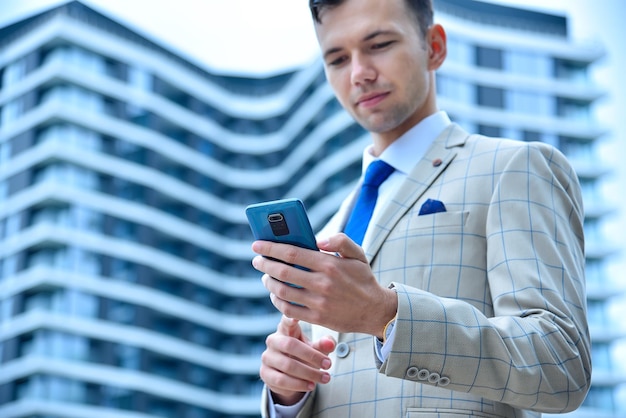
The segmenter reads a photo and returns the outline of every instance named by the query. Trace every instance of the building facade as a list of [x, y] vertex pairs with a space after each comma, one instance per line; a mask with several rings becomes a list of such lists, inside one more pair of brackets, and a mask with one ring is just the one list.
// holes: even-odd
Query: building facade
[[[306, 203], [314, 229], [320, 229], [359, 177], [361, 151], [370, 139], [341, 109], [325, 81], [320, 61], [297, 70], [264, 78], [217, 75], [75, 0], [0, 28], [0, 416], [8, 418], [160, 417], [199, 418], [257, 416], [260, 389], [258, 369], [266, 335], [273, 331], [279, 318], [250, 263], [250, 235], [243, 208], [253, 202], [296, 196]], [[603, 247], [599, 229], [606, 211], [597, 191], [605, 173], [595, 163], [595, 143], [605, 132], [591, 117], [591, 107], [604, 94], [589, 82], [589, 68], [603, 55], [600, 48], [584, 48], [568, 40], [566, 18], [464, 0], [437, 0], [438, 15], [449, 32], [449, 59], [438, 75], [440, 106], [467, 129], [491, 135], [550, 142], [565, 151], [580, 175], [586, 206], [588, 304], [593, 340], [594, 369], [592, 390], [579, 416], [617, 413], [613, 390], [626, 379], [611, 374], [610, 346], [618, 338], [607, 323], [606, 302], [614, 293], [603, 284], [605, 260], [612, 250]]]

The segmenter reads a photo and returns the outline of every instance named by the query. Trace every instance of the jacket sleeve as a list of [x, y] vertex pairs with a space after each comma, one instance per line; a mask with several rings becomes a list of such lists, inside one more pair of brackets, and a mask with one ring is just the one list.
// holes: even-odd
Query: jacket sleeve
[[[396, 281], [391, 285], [397, 291], [399, 304], [395, 337], [390, 355], [380, 367], [380, 372], [390, 376], [417, 381], [429, 385], [439, 385], [451, 390], [471, 393], [519, 408], [554, 413], [573, 411], [582, 403], [589, 388], [591, 375], [590, 340], [586, 318], [586, 300], [584, 276], [584, 252], [582, 200], [577, 177], [563, 155], [552, 147], [542, 144], [526, 144], [513, 153], [494, 180], [484, 219], [485, 260], [490, 309], [486, 310], [459, 298], [441, 296]], [[449, 280], [449, 277], [433, 277], [432, 280]]]

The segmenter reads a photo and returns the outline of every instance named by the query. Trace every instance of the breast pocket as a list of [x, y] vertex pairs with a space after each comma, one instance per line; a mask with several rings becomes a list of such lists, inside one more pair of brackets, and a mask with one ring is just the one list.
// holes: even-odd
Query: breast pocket
[[431, 267], [439, 265], [458, 265], [461, 260], [463, 249], [467, 242], [467, 222], [470, 212], [444, 212], [433, 214], [410, 217], [404, 229], [400, 227], [396, 230], [398, 239], [405, 248], [406, 253], [414, 260], [422, 265]]
[[384, 245], [390, 247], [394, 247], [396, 251], [400, 251], [410, 254], [422, 254], [421, 258], [426, 257], [429, 249], [438, 248], [448, 248], [457, 246], [466, 230], [466, 226], [469, 215], [468, 211], [461, 212], [443, 212], [432, 214], [419, 216], [415, 213], [409, 214], [394, 227], [388, 237]]
[[461, 229], [465, 224], [469, 215], [469, 211], [461, 211], [459, 212], [442, 212], [431, 214], [418, 216], [414, 215], [409, 217], [406, 228], [407, 232], [414, 230], [426, 229], [431, 228], [435, 233], [437, 229], [446, 228], [457, 228]]

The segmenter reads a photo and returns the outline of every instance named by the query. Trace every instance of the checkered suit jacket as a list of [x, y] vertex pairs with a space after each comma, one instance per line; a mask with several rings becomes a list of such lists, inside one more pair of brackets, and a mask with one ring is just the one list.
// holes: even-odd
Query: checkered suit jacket
[[[386, 417], [454, 418], [467, 417], [539, 417], [541, 412], [565, 412], [579, 407], [588, 391], [591, 373], [590, 341], [586, 319], [582, 198], [576, 174], [561, 153], [548, 145], [469, 135], [454, 123], [437, 138], [423, 159], [418, 162], [394, 196], [372, 221], [362, 244], [379, 283], [397, 290], [399, 305], [393, 349], [383, 365], [376, 359], [373, 336], [350, 333], [334, 334], [338, 340], [330, 384], [319, 385], [297, 417], [343, 418]], [[447, 212], [418, 216], [420, 207], [428, 198], [444, 202]], [[342, 230], [350, 203], [331, 220], [323, 234]]]

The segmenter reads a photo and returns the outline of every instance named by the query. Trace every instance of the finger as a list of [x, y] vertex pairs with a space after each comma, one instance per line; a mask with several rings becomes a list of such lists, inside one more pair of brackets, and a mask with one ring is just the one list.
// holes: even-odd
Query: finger
[[[310, 346], [296, 339], [289, 337], [281, 336], [274, 334], [268, 338], [267, 345], [268, 347], [261, 357], [263, 367], [268, 369], [266, 377], [271, 384], [277, 387], [294, 391], [299, 391], [306, 390], [305, 386], [305, 382], [322, 383], [328, 383], [330, 375], [324, 369], [330, 368], [330, 360], [327, 356]], [[270, 372], [270, 368], [285, 376], [278, 376]]]
[[297, 309], [305, 306], [306, 290], [302, 288], [298, 288], [269, 276], [268, 273], [262, 276], [263, 285], [270, 293], [270, 299], [275, 307], [283, 314], [290, 318], [303, 319], [302, 314], [302, 309]]
[[355, 259], [368, 263], [368, 261], [362, 248], [353, 241], [346, 235], [343, 233], [338, 233], [338, 234], [331, 236], [327, 239], [318, 241], [318, 247], [323, 251], [337, 254], [344, 258]]
[[275, 368], [273, 363], [263, 362], [260, 371], [260, 378], [269, 385], [274, 392], [277, 388], [281, 391], [300, 392], [312, 391], [317, 383], [324, 384], [330, 382], [330, 374], [326, 371], [309, 367], [287, 357], [283, 358], [287, 361], [278, 364]]
[[256, 253], [260, 255], [282, 261], [287, 264], [303, 266], [310, 269], [309, 261], [312, 253], [317, 253], [317, 251], [306, 249], [293, 245], [278, 243], [267, 241], [255, 241], [252, 245], [252, 250]]
[[[326, 354], [313, 345], [294, 337], [290, 337], [276, 333], [269, 336], [266, 340], [267, 349], [264, 353], [268, 359], [268, 364], [277, 369], [287, 371], [287, 367], [291, 364], [286, 364], [282, 356], [315, 370], [330, 368], [329, 358]], [[265, 363], [265, 358], [261, 358]]]
[[296, 338], [301, 340], [302, 332], [299, 323], [297, 319], [290, 318], [284, 315], [283, 315], [278, 325], [277, 330], [278, 333], [284, 335]]
[[306, 283], [306, 271], [287, 264], [283, 262], [275, 260], [262, 256], [257, 256], [252, 259], [252, 264], [255, 269], [270, 276], [271, 278], [279, 281], [280, 282], [293, 284], [302, 288], [305, 281]]
[[296, 377], [291, 376], [277, 369], [264, 365], [262, 365], [260, 369], [260, 377], [270, 389], [273, 392], [283, 396], [291, 396], [295, 392], [309, 392], [315, 389], [316, 382], [312, 380], [301, 379]]

